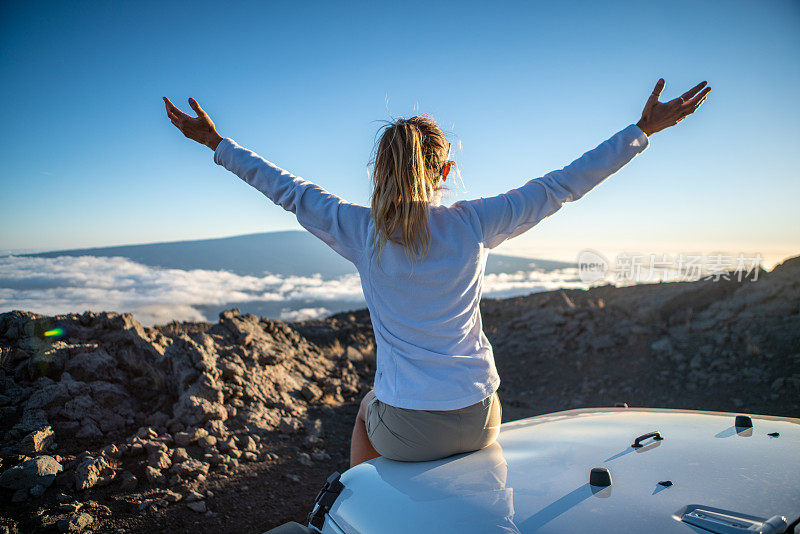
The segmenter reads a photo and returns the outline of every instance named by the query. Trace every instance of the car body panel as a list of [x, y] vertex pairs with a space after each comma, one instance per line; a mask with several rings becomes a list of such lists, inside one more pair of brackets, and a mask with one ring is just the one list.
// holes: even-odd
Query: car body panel
[[[379, 457], [342, 473], [343, 491], [329, 511], [329, 518], [345, 534], [367, 533], [460, 532], [560, 533], [571, 532], [707, 532], [680, 520], [682, 512], [694, 505], [762, 518], [783, 515], [790, 521], [800, 516], [800, 419], [752, 415], [752, 429], [734, 427], [735, 414], [730, 413], [641, 408], [593, 408], [554, 413], [503, 424], [497, 442], [482, 450], [429, 462], [398, 462]], [[589, 485], [589, 472], [594, 467], [606, 467], [611, 473], [612, 485], [604, 488]], [[636, 437], [657, 430], [663, 440], [645, 439], [641, 448], [630, 447]], [[658, 484], [670, 480], [671, 486]]]

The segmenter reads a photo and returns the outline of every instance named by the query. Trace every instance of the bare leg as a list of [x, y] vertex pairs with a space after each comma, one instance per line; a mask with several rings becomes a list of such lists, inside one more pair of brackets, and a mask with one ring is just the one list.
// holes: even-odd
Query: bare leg
[[377, 457], [381, 455], [373, 448], [367, 434], [365, 419], [365, 414], [366, 404], [372, 396], [370, 391], [362, 400], [355, 423], [351, 439], [350, 460], [350, 467], [354, 466]]

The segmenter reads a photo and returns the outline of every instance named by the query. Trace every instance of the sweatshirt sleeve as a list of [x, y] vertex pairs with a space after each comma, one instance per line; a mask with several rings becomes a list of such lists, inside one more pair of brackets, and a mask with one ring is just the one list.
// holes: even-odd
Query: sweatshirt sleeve
[[360, 260], [366, 243], [367, 228], [370, 217], [370, 208], [350, 203], [333, 194], [316, 184], [293, 175], [238, 144], [230, 138], [224, 138], [214, 152], [214, 162], [237, 175], [244, 181], [261, 192], [276, 204], [295, 214], [300, 225], [329, 245], [334, 251], [355, 264]]
[[650, 144], [647, 136], [636, 124], [631, 124], [565, 167], [529, 181], [525, 184], [500, 195], [455, 203], [470, 207], [477, 217], [482, 233], [483, 244], [488, 249], [494, 248], [506, 240], [520, 235], [559, 209], [564, 203], [577, 200], [601, 182], [619, 170]]

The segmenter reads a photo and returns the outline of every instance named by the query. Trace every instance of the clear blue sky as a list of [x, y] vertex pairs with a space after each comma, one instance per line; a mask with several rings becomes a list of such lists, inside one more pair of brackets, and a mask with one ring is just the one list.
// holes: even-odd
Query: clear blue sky
[[668, 81], [663, 95], [669, 100], [703, 79], [713, 88], [705, 106], [676, 128], [653, 136], [649, 150], [589, 195], [503, 247], [505, 251], [531, 256], [571, 258], [580, 250], [659, 252], [757, 251], [774, 258], [800, 253], [799, 163], [800, 155], [800, 4], [793, 1], [702, 3], [454, 3], [241, 3], [3, 2], [0, 11], [0, 123], [2, 127], [0, 150], [0, 249], [55, 249], [200, 238], [299, 228], [296, 219], [213, 162], [211, 151], [184, 138], [165, 117], [162, 95], [190, 112], [186, 99], [194, 96], [217, 123], [218, 131], [277, 164], [353, 202], [369, 206], [369, 179], [366, 167], [380, 119], [420, 112], [431, 114], [463, 143], [457, 158], [466, 190], [444, 202], [499, 194], [567, 163], [638, 118], [646, 97], [660, 75]]

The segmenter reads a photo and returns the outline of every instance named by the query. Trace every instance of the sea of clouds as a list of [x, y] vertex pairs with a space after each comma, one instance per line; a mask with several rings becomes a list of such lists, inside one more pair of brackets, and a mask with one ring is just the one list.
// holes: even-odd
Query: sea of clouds
[[[131, 312], [144, 325], [164, 324], [173, 321], [215, 321], [216, 317], [203, 312], [203, 308], [236, 303], [245, 310], [241, 303], [279, 303], [301, 302], [296, 306], [280, 307], [280, 313], [273, 318], [289, 321], [298, 321], [324, 317], [334, 312], [325, 303], [352, 303], [351, 309], [366, 307], [359, 276], [355, 274], [326, 280], [319, 276], [286, 276], [282, 275], [246, 276], [225, 271], [196, 269], [187, 270], [152, 267], [121, 257], [63, 256], [52, 258], [8, 255], [0, 257], [0, 313], [16, 309], [48, 315], [102, 311]], [[546, 272], [532, 271], [509, 274], [487, 274], [484, 281], [484, 296], [497, 298], [521, 295], [558, 288], [587, 287], [578, 277], [577, 268]]]

